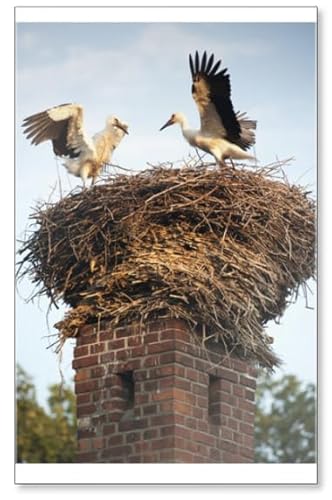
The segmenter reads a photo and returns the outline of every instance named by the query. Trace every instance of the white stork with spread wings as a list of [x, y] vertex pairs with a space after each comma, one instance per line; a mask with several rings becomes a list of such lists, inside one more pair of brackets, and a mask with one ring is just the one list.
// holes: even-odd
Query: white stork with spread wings
[[92, 186], [105, 164], [109, 163], [114, 149], [118, 146], [125, 134], [128, 134], [128, 125], [114, 116], [107, 118], [105, 128], [91, 138], [87, 134], [84, 129], [83, 118], [83, 107], [78, 104], [62, 104], [25, 118], [23, 122], [24, 132], [33, 145], [37, 145], [48, 140], [52, 141], [54, 154], [62, 158], [66, 158], [63, 164], [71, 174], [81, 178], [85, 187], [88, 178], [92, 178]]
[[246, 151], [255, 143], [255, 136], [256, 122], [247, 118], [245, 113], [235, 112], [232, 105], [230, 79], [226, 68], [218, 72], [221, 62], [220, 60], [215, 63], [213, 53], [208, 59], [205, 51], [200, 62], [197, 50], [194, 61], [190, 54], [189, 59], [192, 81], [192, 94], [199, 110], [201, 125], [200, 130], [193, 130], [189, 128], [188, 122], [183, 113], [174, 113], [160, 130], [176, 123], [180, 124], [183, 135], [189, 144], [213, 155], [218, 163], [222, 164], [226, 158], [257, 160]]

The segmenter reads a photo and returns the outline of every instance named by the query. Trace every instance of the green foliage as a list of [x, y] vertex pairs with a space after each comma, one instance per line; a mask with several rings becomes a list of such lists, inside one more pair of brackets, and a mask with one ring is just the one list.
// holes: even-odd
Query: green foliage
[[37, 403], [36, 392], [31, 377], [18, 365], [17, 370], [17, 385], [16, 389], [17, 405], [17, 462], [34, 463], [69, 463], [74, 461], [76, 444], [75, 396], [69, 388], [56, 384], [49, 386], [48, 413]]
[[315, 463], [315, 387], [312, 383], [305, 385], [293, 375], [286, 375], [279, 379], [275, 379], [270, 376], [262, 377], [258, 381], [255, 429], [256, 448], [255, 453], [255, 461], [259, 463]]

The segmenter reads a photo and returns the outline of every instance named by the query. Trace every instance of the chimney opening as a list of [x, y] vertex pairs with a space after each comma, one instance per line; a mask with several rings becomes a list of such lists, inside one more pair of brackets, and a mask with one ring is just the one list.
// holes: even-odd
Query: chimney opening
[[213, 423], [217, 423], [216, 418], [220, 417], [219, 416], [220, 403], [219, 384], [220, 379], [215, 376], [210, 374], [208, 384], [208, 416], [212, 424]]
[[134, 374], [132, 370], [130, 371], [125, 371], [118, 374], [121, 383], [123, 398], [126, 404], [124, 410], [125, 411], [130, 410], [134, 408], [135, 396], [135, 389]]

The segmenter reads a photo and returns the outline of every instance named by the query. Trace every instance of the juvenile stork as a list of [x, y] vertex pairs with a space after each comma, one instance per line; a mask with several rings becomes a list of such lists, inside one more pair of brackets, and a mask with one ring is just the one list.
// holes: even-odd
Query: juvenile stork
[[218, 163], [223, 164], [225, 159], [240, 159], [257, 160], [246, 151], [255, 143], [255, 137], [256, 121], [248, 119], [245, 113], [234, 112], [231, 97], [230, 78], [226, 68], [218, 71], [221, 64], [220, 60], [215, 63], [213, 53], [208, 59], [205, 51], [200, 62], [197, 50], [194, 58], [189, 54], [189, 61], [192, 80], [192, 94], [199, 110], [201, 126], [200, 130], [194, 130], [190, 128], [187, 119], [184, 114], [179, 112], [172, 114], [169, 120], [162, 126], [160, 130], [177, 123], [181, 126], [183, 136], [192, 146], [197, 147], [208, 153], [212, 154]]
[[114, 116], [107, 117], [105, 129], [91, 137], [84, 131], [83, 116], [83, 107], [78, 104], [62, 104], [25, 118], [23, 122], [24, 132], [32, 144], [36, 145], [51, 139], [55, 155], [65, 159], [63, 164], [71, 174], [81, 178], [85, 188], [88, 177], [93, 179], [91, 185], [94, 184], [103, 167], [110, 162], [113, 151], [118, 146], [125, 134], [128, 134], [128, 125]]

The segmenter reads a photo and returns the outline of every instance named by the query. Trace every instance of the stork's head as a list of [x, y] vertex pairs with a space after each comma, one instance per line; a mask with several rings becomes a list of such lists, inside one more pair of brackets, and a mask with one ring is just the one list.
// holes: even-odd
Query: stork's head
[[126, 134], [128, 134], [128, 124], [122, 121], [117, 117], [113, 115], [113, 116], [108, 117], [106, 123], [108, 125], [106, 126], [110, 128], [114, 127], [120, 129]]
[[186, 120], [183, 114], [179, 112], [175, 113], [173, 113], [170, 118], [160, 129], [160, 131], [164, 129], [169, 126], [174, 125], [172, 124], [178, 123], [183, 125], [184, 124]]

